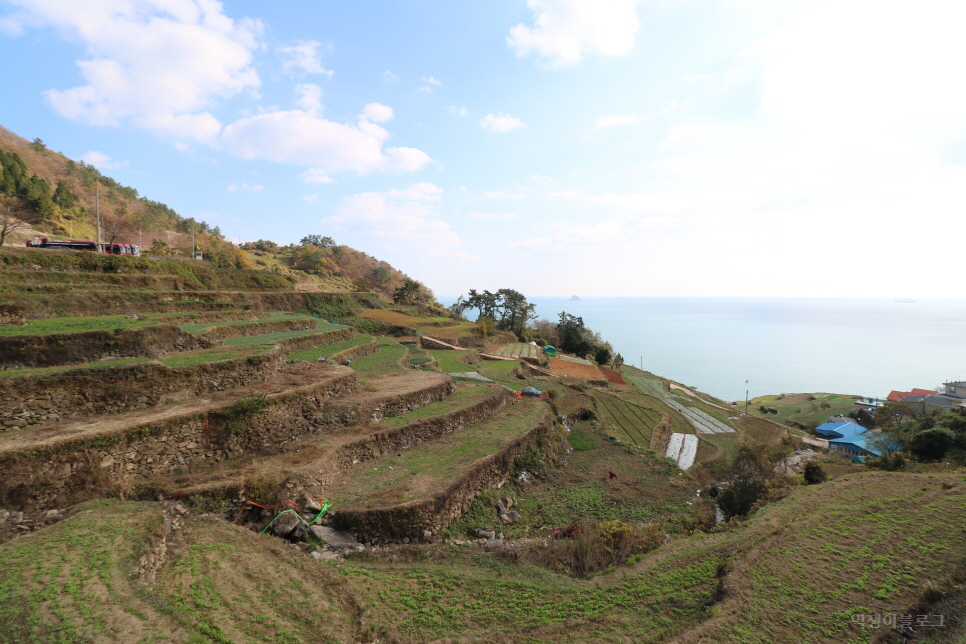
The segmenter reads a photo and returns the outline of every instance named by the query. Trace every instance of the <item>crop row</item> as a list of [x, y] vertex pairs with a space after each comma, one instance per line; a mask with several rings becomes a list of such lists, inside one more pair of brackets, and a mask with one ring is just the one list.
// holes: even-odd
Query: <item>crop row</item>
[[660, 413], [627, 403], [617, 398], [604, 394], [597, 397], [600, 405], [614, 424], [637, 446], [649, 447], [652, 431], [660, 421]]
[[668, 398], [664, 400], [669, 406], [685, 416], [694, 427], [698, 430], [705, 433], [733, 433], [734, 429], [699, 409], [688, 407], [674, 400]]

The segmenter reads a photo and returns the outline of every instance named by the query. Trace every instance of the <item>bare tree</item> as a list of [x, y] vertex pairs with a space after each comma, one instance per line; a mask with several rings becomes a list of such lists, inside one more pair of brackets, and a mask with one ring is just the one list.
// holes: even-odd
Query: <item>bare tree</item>
[[16, 216], [16, 210], [8, 204], [0, 204], [0, 247], [4, 244], [7, 236], [15, 231], [27, 228], [28, 223]]

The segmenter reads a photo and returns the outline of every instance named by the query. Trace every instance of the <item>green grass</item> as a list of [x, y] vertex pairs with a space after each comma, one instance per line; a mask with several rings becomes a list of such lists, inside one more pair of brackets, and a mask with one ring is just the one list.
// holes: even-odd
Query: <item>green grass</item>
[[[855, 410], [855, 396], [823, 393], [813, 393], [816, 400], [796, 403], [786, 403], [776, 395], [763, 396], [757, 397], [749, 401], [749, 412], [757, 416], [767, 418], [780, 423], [789, 420], [804, 424], [812, 423], [821, 424], [828, 421], [829, 417], [835, 415], [846, 415]], [[760, 406], [777, 410], [778, 414], [766, 413], [761, 413]], [[744, 412], [744, 401], [739, 401], [739, 408]], [[823, 409], [822, 403], [827, 403], [828, 407]]]
[[[221, 326], [232, 325], [245, 325], [288, 320], [304, 319], [312, 317], [308, 315], [286, 312], [272, 311], [265, 317], [260, 318], [256, 320], [243, 320], [215, 322], [184, 324], [179, 327], [184, 331], [190, 333], [197, 333], [205, 329]], [[329, 323], [325, 323], [330, 327]]]
[[597, 407], [602, 415], [605, 427], [623, 440], [645, 448], [649, 447], [653, 431], [661, 421], [660, 413], [639, 403], [633, 404], [604, 393], [593, 395], [597, 402]]
[[245, 346], [232, 349], [219, 347], [207, 350], [197, 353], [174, 355], [162, 359], [161, 362], [164, 366], [173, 368], [189, 366], [202, 363], [214, 362], [227, 359], [236, 358], [253, 355], [264, 352], [265, 347], [256, 347]]
[[333, 497], [337, 505], [343, 504], [355, 507], [376, 506], [376, 496], [393, 504], [412, 500], [419, 495], [412, 490], [429, 488], [441, 492], [475, 461], [496, 452], [506, 441], [522, 434], [538, 424], [547, 407], [543, 401], [524, 401], [510, 404], [480, 424], [405, 451], [402, 455], [381, 459], [376, 466], [367, 463], [356, 468], [349, 488]]
[[575, 451], [585, 451], [597, 448], [597, 443], [587, 432], [587, 431], [578, 425], [573, 428], [566, 438]]
[[464, 358], [470, 352], [454, 350], [436, 350], [430, 349], [425, 351], [436, 360], [439, 367], [444, 373], [452, 373], [472, 371], [477, 369], [473, 366], [459, 361], [460, 358]]
[[337, 352], [367, 343], [373, 339], [371, 335], [357, 334], [352, 339], [345, 341], [317, 347], [313, 347], [295, 352], [286, 355], [287, 359], [292, 360], [305, 360], [311, 362], [316, 362], [320, 356], [330, 356]]
[[353, 360], [352, 367], [361, 379], [370, 376], [402, 371], [403, 369], [400, 363], [407, 351], [405, 347], [389, 337], [380, 337], [378, 341], [379, 349], [376, 353]]
[[498, 393], [494, 388], [486, 386], [470, 386], [458, 386], [455, 392], [445, 399], [408, 412], [404, 414], [383, 419], [380, 424], [389, 427], [397, 427], [415, 421], [453, 412], [480, 402]]
[[10, 370], [0, 371], [0, 379], [4, 379], [17, 376], [43, 374], [44, 375], [53, 375], [62, 372], [82, 370], [100, 369], [155, 362], [150, 358], [122, 358], [122, 359], [79, 365], [73, 366], [46, 368], [37, 368]]
[[325, 331], [343, 328], [343, 325], [330, 323], [324, 320], [318, 319], [316, 329], [310, 329], [299, 331], [282, 332], [253, 336], [243, 336], [227, 339], [221, 344], [226, 345], [265, 344], [271, 344], [288, 338], [305, 336]]
[[31, 319], [26, 326], [6, 325], [0, 327], [0, 337], [32, 335], [41, 335], [82, 332], [100, 330], [113, 330], [151, 326], [156, 326], [158, 322], [151, 320], [139, 320], [129, 319], [122, 315], [113, 316], [87, 317], [66, 317], [39, 319]]

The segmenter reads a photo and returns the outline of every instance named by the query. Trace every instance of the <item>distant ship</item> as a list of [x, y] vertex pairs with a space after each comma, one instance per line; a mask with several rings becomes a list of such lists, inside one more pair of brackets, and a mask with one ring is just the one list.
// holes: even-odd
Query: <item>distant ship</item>
[[580, 300], [582, 299], [575, 295], [574, 295], [567, 301], [582, 301]]

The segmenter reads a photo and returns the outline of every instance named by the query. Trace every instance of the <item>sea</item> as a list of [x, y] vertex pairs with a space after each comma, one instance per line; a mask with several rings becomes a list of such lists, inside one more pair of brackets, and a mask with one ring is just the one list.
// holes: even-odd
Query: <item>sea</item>
[[600, 333], [628, 363], [731, 402], [765, 394], [825, 392], [883, 398], [893, 389], [907, 391], [914, 387], [935, 389], [944, 382], [966, 379], [966, 300], [900, 300], [876, 299], [624, 297], [580, 297], [579, 301], [563, 297], [529, 297], [539, 317], [557, 321], [561, 311], [581, 317], [586, 326]]

